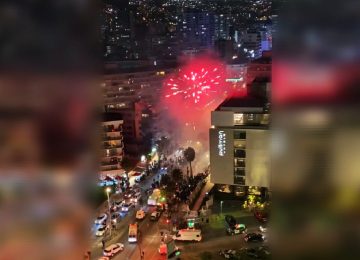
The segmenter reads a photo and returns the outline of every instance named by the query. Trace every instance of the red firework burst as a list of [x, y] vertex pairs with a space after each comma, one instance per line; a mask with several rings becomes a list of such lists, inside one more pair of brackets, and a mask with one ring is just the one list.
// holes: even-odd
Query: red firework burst
[[193, 104], [205, 106], [213, 102], [215, 98], [223, 96], [226, 87], [225, 80], [225, 69], [224, 65], [217, 61], [202, 58], [193, 61], [182, 69], [180, 69], [176, 75], [172, 75], [165, 82], [165, 98], [176, 99], [184, 104], [189, 105]]

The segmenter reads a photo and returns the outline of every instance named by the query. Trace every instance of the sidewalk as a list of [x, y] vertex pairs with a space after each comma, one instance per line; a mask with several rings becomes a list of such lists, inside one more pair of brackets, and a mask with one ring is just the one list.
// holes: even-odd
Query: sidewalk
[[199, 210], [201, 206], [205, 196], [206, 196], [206, 192], [207, 193], [211, 190], [214, 185], [213, 183], [210, 183], [210, 181], [207, 181], [207, 182], [202, 189], [199, 196], [196, 201], [192, 209], [193, 211], [197, 211]]

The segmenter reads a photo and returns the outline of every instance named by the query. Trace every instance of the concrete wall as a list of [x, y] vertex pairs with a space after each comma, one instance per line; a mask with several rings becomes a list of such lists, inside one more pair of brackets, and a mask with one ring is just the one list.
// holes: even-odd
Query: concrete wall
[[270, 130], [246, 130], [246, 163], [245, 174], [246, 172], [245, 182], [246, 186], [252, 186], [269, 187], [270, 183]]

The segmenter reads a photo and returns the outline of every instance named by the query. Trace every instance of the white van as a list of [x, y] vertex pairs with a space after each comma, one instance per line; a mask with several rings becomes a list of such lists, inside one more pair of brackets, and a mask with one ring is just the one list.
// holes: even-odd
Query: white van
[[174, 240], [181, 241], [196, 241], [198, 242], [202, 240], [201, 231], [202, 230], [190, 229], [181, 229], [183, 230], [179, 230], [173, 237]]
[[158, 189], [154, 189], [151, 195], [149, 196], [148, 201], [148, 205], [151, 206], [156, 206], [158, 203], [161, 197], [161, 191]]
[[129, 225], [128, 242], [133, 243], [135, 242], [136, 244], [137, 240], [138, 232], [138, 228], [137, 224], [129, 224]]

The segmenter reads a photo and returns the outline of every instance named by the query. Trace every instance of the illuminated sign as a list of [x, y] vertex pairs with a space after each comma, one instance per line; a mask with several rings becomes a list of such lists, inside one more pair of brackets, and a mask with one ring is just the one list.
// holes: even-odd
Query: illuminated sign
[[218, 152], [219, 156], [224, 156], [226, 152], [226, 133], [222, 130], [221, 129], [218, 133]]
[[234, 83], [243, 81], [243, 77], [239, 78], [230, 78], [226, 79], [226, 82], [234, 82]]

